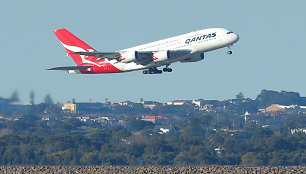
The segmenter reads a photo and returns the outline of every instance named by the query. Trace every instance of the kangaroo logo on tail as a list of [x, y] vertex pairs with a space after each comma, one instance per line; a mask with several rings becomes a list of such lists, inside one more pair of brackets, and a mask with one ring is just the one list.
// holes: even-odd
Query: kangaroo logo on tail
[[65, 29], [61, 29], [53, 31], [55, 34], [60, 41], [63, 46], [65, 47], [67, 54], [71, 56], [77, 65], [80, 65], [85, 63], [95, 65], [100, 67], [102, 66], [94, 62], [98, 57], [81, 55], [74, 54], [70, 54], [73, 52], [97, 52], [97, 51], [81, 40], [74, 35], [72, 33]]

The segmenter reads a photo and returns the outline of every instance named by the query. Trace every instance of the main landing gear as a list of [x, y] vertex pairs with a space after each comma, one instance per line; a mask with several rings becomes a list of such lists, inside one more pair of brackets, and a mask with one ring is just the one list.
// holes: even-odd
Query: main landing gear
[[230, 45], [229, 44], [227, 53], [230, 55], [232, 54], [232, 51], [230, 50], [232, 45]]
[[145, 70], [144, 69], [143, 74], [161, 74], [162, 72], [162, 70], [158, 70], [156, 67], [152, 67], [147, 70]]
[[172, 72], [172, 69], [168, 67], [170, 65], [166, 65], [165, 69], [164, 67], [163, 70], [158, 70], [156, 67], [152, 67], [148, 69], [143, 71], [143, 74], [162, 74], [162, 72]]
[[166, 66], [167, 67], [163, 68], [163, 72], [172, 72], [172, 69], [168, 67], [170, 65], [166, 65]]

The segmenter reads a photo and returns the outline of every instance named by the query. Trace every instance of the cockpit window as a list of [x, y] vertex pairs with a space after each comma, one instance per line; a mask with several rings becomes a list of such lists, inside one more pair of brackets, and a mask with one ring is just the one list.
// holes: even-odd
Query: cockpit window
[[229, 34], [233, 33], [234, 32], [230, 31], [228, 32], [226, 33]]

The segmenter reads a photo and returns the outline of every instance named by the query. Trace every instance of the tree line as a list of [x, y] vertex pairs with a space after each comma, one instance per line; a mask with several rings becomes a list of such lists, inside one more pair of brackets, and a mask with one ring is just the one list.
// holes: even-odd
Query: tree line
[[118, 126], [104, 127], [100, 124], [86, 124], [76, 119], [69, 119], [56, 122], [50, 125], [49, 122], [40, 120], [36, 115], [28, 115], [17, 121], [10, 121], [0, 124], [1, 133], [0, 142], [0, 164], [3, 165], [213, 165], [306, 165], [306, 136], [302, 133], [298, 133], [291, 135], [288, 131], [288, 127], [301, 122], [305, 123], [306, 119], [303, 114], [282, 127], [274, 128], [264, 128], [260, 127], [253, 122], [246, 123], [241, 130], [236, 132], [220, 131], [215, 131], [211, 129], [212, 125], [218, 124], [212, 116], [195, 116], [179, 122], [170, 128], [170, 132], [166, 134], [161, 135], [157, 125], [140, 120], [132, 119], [127, 122], [126, 127]]

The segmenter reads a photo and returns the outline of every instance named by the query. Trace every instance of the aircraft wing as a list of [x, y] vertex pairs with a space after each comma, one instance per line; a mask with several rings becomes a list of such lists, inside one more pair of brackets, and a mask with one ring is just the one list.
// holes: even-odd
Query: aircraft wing
[[[118, 52], [73, 52], [70, 54], [75, 54], [88, 56], [101, 57], [98, 59], [102, 59], [106, 58], [110, 60], [114, 59], [119, 60], [121, 54]], [[139, 58], [140, 59], [135, 62], [142, 65], [145, 65], [151, 63], [153, 61], [152, 58], [153, 52], [151, 51], [138, 51]]]
[[83, 70], [93, 67], [92, 65], [90, 66], [75, 66], [61, 67], [56, 67], [48, 69], [46, 70]]
[[120, 57], [120, 53], [118, 52], [73, 52], [70, 54], [75, 54], [89, 56], [99, 57], [103, 59], [103, 58], [112, 59], [119, 59]]
[[[98, 61], [99, 60], [106, 58], [110, 60], [116, 59], [116, 60], [120, 61], [120, 57], [122, 53], [123, 54], [126, 52], [73, 52], [70, 54], [75, 54], [89, 56], [99, 57]], [[138, 64], [144, 65], [144, 66], [153, 62], [153, 60], [152, 58], [154, 53], [159, 52], [157, 51], [137, 51], [138, 55], [138, 59], [134, 62]], [[181, 50], [174, 50], [170, 53], [175, 57], [180, 57], [188, 54], [192, 51], [183, 49]]]

